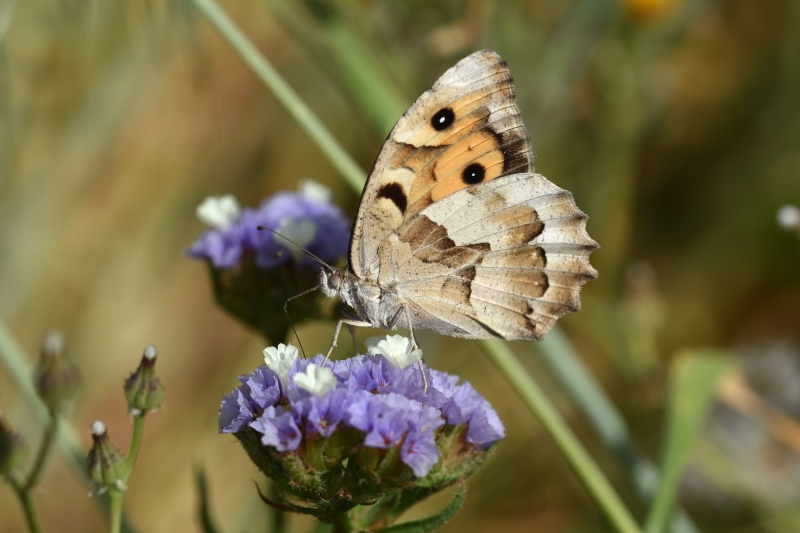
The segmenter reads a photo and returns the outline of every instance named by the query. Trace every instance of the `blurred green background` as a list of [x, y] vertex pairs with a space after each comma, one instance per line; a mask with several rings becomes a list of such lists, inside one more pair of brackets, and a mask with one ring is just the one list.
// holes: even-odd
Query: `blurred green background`
[[[727, 378], [681, 485], [680, 501], [702, 532], [800, 532], [800, 241], [776, 225], [775, 213], [782, 204], [800, 204], [800, 2], [787, 0], [541, 0], [537, 1], [225, 0], [222, 5], [363, 167], [369, 169], [390, 127], [408, 105], [457, 60], [480, 48], [491, 48], [508, 60], [540, 173], [572, 192], [589, 217], [588, 231], [602, 246], [591, 258], [601, 277], [584, 287], [582, 311], [559, 322], [630, 426], [633, 445], [652, 460], [659, 457], [670, 360], [683, 347], [732, 348], [744, 379]], [[335, 201], [353, 214], [358, 198], [321, 153], [188, 0], [0, 0], [0, 315], [32, 358], [46, 330], [63, 330], [87, 384], [73, 421], [88, 448], [90, 422], [100, 417], [118, 446], [126, 449], [131, 430], [120, 386], [149, 342], [159, 346], [160, 375], [167, 388], [167, 409], [148, 418], [144, 443], [126, 497], [127, 512], [140, 531], [198, 531], [192, 467], [203, 463], [209, 476], [213, 510], [226, 531], [268, 531], [268, 513], [250, 480], [264, 481], [232, 437], [217, 435], [218, 400], [237, 384], [235, 377], [259, 365], [264, 342], [214, 306], [205, 266], [182, 255], [203, 228], [193, 210], [208, 195], [230, 193], [249, 206], [308, 177], [333, 188]], [[471, 483], [466, 507], [443, 531], [603, 532], [611, 528], [538, 423], [473, 343], [428, 334], [419, 336], [429, 364], [467, 379], [494, 404], [508, 428], [508, 437]], [[46, 531], [105, 531], [103, 516], [62, 457], [55, 454], [35, 495]], [[639, 519], [647, 512], [620, 462], [603, 444], [543, 363], [522, 343], [511, 344], [554, 401]], [[0, 370], [0, 410], [35, 447], [42, 427], [6, 373]], [[0, 531], [22, 531], [25, 522], [9, 487], [0, 487]], [[309, 323], [298, 328], [307, 351], [324, 351], [330, 341], [332, 323]], [[409, 514], [422, 517], [446, 504], [442, 494]], [[313, 520], [291, 517], [291, 531], [314, 531]], [[349, 355], [350, 342], [342, 342], [339, 355]]]

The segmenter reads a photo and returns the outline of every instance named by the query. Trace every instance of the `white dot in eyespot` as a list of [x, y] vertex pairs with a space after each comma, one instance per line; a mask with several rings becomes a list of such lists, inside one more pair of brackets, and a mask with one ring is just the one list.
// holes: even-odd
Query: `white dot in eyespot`
[[440, 116], [439, 123], [444, 123], [446, 119], [443, 115], [441, 118]]

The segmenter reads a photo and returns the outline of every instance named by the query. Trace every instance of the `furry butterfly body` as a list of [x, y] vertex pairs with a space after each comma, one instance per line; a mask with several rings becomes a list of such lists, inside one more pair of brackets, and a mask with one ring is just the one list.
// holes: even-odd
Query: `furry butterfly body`
[[407, 110], [388, 136], [365, 186], [351, 236], [348, 268], [321, 270], [320, 286], [327, 296], [337, 296], [354, 309], [360, 320], [343, 319], [337, 326], [335, 337], [343, 324], [391, 329], [405, 327], [422, 328], [457, 337], [539, 340], [561, 315], [580, 308], [579, 291], [584, 282], [597, 276], [587, 257], [598, 246], [585, 231], [586, 216], [576, 207], [572, 195], [533, 171], [533, 158], [529, 138], [516, 105], [512, 79], [505, 62], [496, 53], [484, 50], [470, 55], [451, 68]]

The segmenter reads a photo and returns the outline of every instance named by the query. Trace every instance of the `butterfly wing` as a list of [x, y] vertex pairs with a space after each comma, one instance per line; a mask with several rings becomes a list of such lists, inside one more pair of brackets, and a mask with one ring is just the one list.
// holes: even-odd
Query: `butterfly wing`
[[390, 133], [378, 157], [364, 189], [351, 237], [349, 256], [351, 269], [360, 278], [374, 280], [377, 275], [378, 246], [402, 224], [427, 207], [460, 190], [504, 176], [533, 170], [533, 158], [528, 134], [523, 124], [516, 104], [512, 78], [504, 60], [494, 52], [484, 50], [475, 53], [462, 60], [449, 70], [409, 108]]
[[380, 245], [380, 286], [391, 286], [409, 306], [414, 326], [458, 337], [540, 340], [559, 317], [580, 307], [579, 291], [584, 282], [598, 275], [588, 262], [588, 255], [598, 246], [585, 231], [586, 216], [576, 207], [572, 195], [537, 174], [523, 173], [503, 177], [456, 192], [427, 207], [409, 219]]

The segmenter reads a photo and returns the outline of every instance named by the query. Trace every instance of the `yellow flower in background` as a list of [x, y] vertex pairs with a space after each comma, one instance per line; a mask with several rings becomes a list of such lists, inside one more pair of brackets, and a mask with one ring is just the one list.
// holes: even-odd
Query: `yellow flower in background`
[[678, 4], [680, 0], [621, 0], [629, 15], [638, 20], [638, 21], [647, 22], [654, 20], [667, 14]]

